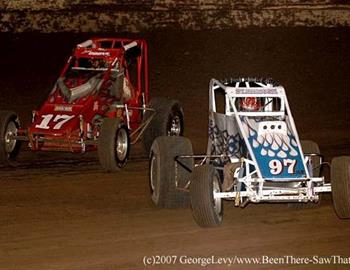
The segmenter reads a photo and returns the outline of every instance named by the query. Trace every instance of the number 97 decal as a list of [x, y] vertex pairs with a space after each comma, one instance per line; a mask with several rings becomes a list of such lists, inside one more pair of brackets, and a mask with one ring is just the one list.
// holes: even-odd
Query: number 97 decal
[[284, 168], [288, 168], [287, 169], [288, 174], [294, 174], [295, 172], [295, 167], [297, 162], [296, 160], [288, 159], [284, 159], [283, 162], [279, 160], [275, 159], [274, 159], [269, 162], [269, 166], [270, 172], [271, 174], [276, 175], [280, 174], [283, 172]]

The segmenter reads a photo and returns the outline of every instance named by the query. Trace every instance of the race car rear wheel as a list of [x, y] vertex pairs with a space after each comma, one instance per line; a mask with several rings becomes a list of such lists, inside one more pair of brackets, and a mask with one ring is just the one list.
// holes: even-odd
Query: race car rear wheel
[[[161, 136], [182, 136], [184, 131], [184, 119], [183, 110], [178, 101], [166, 98], [153, 98], [149, 103], [148, 107], [155, 110], [155, 114], [149, 125], [146, 129], [143, 138], [146, 151], [149, 152], [152, 144], [155, 138]], [[144, 121], [152, 117], [153, 111], [146, 111], [144, 117]]]
[[[304, 155], [307, 154], [320, 154], [320, 150], [318, 145], [316, 142], [309, 140], [302, 140], [300, 141]], [[316, 202], [309, 202], [303, 203], [305, 202], [298, 203], [300, 202], [294, 203], [288, 203], [288, 207], [292, 209], [297, 209], [295, 210], [302, 209], [316, 208], [321, 205], [322, 197], [323, 193], [319, 194], [319, 200]], [[319, 177], [321, 172], [320, 161], [319, 157], [317, 155], [315, 156], [311, 156], [312, 162], [312, 176], [315, 177]]]
[[341, 156], [333, 158], [331, 165], [331, 177], [332, 195], [334, 208], [337, 215], [340, 219], [350, 218], [350, 156]]
[[19, 127], [18, 116], [14, 112], [8, 111], [0, 111], [0, 162], [4, 162], [10, 164], [15, 159], [19, 152], [21, 144], [21, 142], [11, 137], [16, 136]]
[[220, 225], [222, 221], [223, 211], [222, 202], [222, 198], [215, 198], [215, 194], [221, 192], [220, 185], [220, 180], [219, 175], [217, 171], [213, 165], [206, 164], [194, 168], [191, 179], [190, 192], [192, 212], [194, 219], [199, 226], [204, 227], [215, 227]]
[[175, 164], [175, 158], [180, 155], [186, 155], [190, 156], [193, 155], [192, 145], [189, 139], [182, 137], [173, 137], [163, 136], [155, 139], [152, 145], [150, 153], [150, 165], [149, 176], [150, 182], [151, 198], [155, 205], [159, 207], [171, 208], [184, 207], [188, 207], [190, 203], [188, 192], [177, 189], [180, 188], [184, 188], [189, 179], [194, 163], [193, 158], [179, 158], [179, 160], [184, 166], [184, 167], [179, 164]]
[[118, 119], [110, 118], [106, 118], [103, 122], [100, 130], [100, 134], [98, 140], [98, 154], [99, 160], [102, 166], [105, 170], [109, 172], [113, 172], [117, 171], [126, 164], [129, 155], [130, 145], [130, 138], [128, 128]]

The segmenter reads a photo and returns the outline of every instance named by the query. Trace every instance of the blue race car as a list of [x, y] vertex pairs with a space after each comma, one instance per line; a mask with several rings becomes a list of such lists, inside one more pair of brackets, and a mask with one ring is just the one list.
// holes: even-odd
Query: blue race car
[[260, 80], [247, 78], [222, 81], [212, 79], [209, 88], [209, 131], [207, 153], [203, 155], [193, 155], [192, 145], [188, 138], [180, 137], [158, 137], [152, 145], [150, 155], [150, 183], [152, 200], [158, 207], [183, 207], [191, 204], [193, 216], [198, 225], [206, 228], [221, 225], [223, 213], [222, 200], [231, 200], [237, 206], [245, 207], [248, 203], [273, 202], [287, 202], [289, 206], [299, 208], [317, 206], [323, 192], [332, 192], [335, 211], [340, 218], [350, 218], [350, 157], [345, 156], [333, 158], [331, 168], [331, 184], [325, 182], [325, 178], [319, 174], [324, 163], [316, 142], [300, 140], [288, 102], [284, 88], [271, 80]]

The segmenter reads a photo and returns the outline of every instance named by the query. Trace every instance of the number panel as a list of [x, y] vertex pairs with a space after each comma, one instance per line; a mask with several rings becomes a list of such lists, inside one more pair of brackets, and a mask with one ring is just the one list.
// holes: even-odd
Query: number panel
[[269, 165], [270, 173], [273, 175], [279, 175], [286, 170], [288, 174], [293, 174], [295, 173], [295, 169], [297, 162], [297, 160], [288, 159], [284, 159], [283, 161], [277, 159], [273, 159], [269, 161]]
[[[246, 138], [245, 142], [249, 144], [249, 156], [253, 158], [263, 178], [272, 180], [276, 179], [276, 180], [305, 178], [307, 173], [301, 152], [300, 147], [296, 134], [293, 133], [291, 126], [287, 118], [285, 121], [279, 120], [254, 119], [243, 116], [240, 119], [243, 127], [242, 136]], [[276, 130], [278, 126], [286, 128]]]
[[74, 118], [74, 115], [61, 115], [59, 114], [54, 116], [53, 114], [48, 114], [46, 115], [41, 115], [42, 119], [40, 123], [35, 125], [36, 128], [48, 130], [53, 125], [52, 129], [53, 128], [55, 130], [61, 129], [63, 125], [69, 121], [70, 120]]

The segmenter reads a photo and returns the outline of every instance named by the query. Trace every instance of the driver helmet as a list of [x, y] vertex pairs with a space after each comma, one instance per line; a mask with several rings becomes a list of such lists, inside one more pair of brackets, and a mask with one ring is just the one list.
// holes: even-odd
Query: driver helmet
[[241, 106], [244, 110], [249, 111], [259, 111], [261, 108], [261, 103], [259, 99], [255, 97], [245, 97], [241, 99]]

